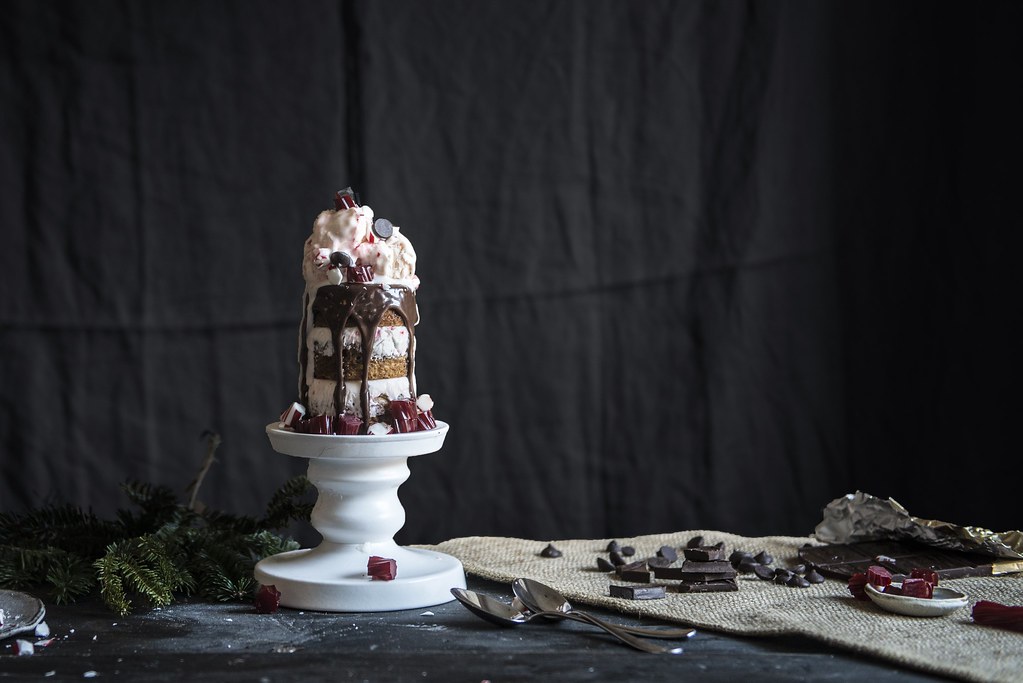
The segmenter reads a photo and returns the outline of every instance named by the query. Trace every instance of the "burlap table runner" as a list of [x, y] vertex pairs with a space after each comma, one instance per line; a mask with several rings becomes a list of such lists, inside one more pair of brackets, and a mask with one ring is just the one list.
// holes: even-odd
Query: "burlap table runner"
[[[573, 602], [610, 608], [642, 619], [671, 621], [734, 634], [757, 636], [797, 634], [922, 670], [974, 681], [1023, 681], [1023, 634], [977, 625], [971, 619], [972, 605], [981, 599], [1023, 606], [1023, 579], [1020, 575], [949, 580], [945, 584], [969, 595], [970, 605], [948, 616], [936, 618], [913, 618], [885, 612], [870, 602], [853, 600], [843, 581], [830, 580], [803, 590], [760, 580], [751, 575], [739, 575], [739, 592], [700, 594], [669, 593], [663, 600], [631, 601], [608, 596], [609, 575], [596, 569], [595, 558], [605, 554], [609, 539], [552, 541], [563, 554], [560, 558], [543, 558], [539, 553], [548, 542], [513, 538], [470, 537], [455, 539], [428, 547], [457, 557], [470, 575], [509, 583], [517, 577], [531, 577], [555, 587]], [[767, 551], [775, 557], [775, 567], [796, 563], [799, 548], [811, 539], [804, 537], [771, 537], [749, 538], [715, 531], [696, 530], [615, 540], [636, 547], [638, 557], [652, 556], [661, 545], [682, 546], [695, 535], [702, 535], [708, 544], [724, 541], [728, 550]]]

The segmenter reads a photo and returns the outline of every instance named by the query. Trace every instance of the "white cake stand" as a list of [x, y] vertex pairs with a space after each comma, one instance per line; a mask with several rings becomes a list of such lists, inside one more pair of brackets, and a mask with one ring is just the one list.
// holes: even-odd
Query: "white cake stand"
[[[449, 425], [438, 421], [436, 429], [408, 434], [333, 436], [302, 434], [280, 428], [275, 422], [265, 428], [275, 451], [288, 455], [309, 459], [308, 477], [319, 492], [310, 520], [324, 540], [316, 548], [291, 551], [268, 557], [256, 564], [254, 575], [259, 584], [275, 586], [281, 593], [280, 604], [292, 608], [336, 612], [365, 612], [413, 609], [452, 601], [451, 587], [466, 587], [463, 567], [457, 559], [442, 553], [398, 546], [392, 538], [405, 523], [405, 513], [396, 491], [409, 476], [408, 457], [437, 452], [442, 446]], [[370, 579], [367, 574], [367, 562], [372, 554], [396, 560], [396, 578], [389, 581]]]

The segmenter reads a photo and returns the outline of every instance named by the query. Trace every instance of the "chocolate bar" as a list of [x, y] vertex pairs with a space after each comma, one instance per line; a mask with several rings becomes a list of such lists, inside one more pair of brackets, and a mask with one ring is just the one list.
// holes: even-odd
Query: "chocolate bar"
[[738, 591], [738, 585], [735, 579], [723, 579], [723, 580], [701, 583], [681, 583], [674, 587], [675, 591], [681, 593], [697, 593]]
[[661, 585], [651, 586], [628, 586], [609, 584], [609, 593], [611, 597], [615, 597], [636, 600], [660, 599], [665, 597], [665, 587]]
[[935, 548], [914, 543], [895, 541], [874, 541], [862, 543], [804, 547], [799, 550], [800, 559], [817, 568], [818, 572], [826, 576], [848, 580], [853, 574], [866, 571], [872, 565], [881, 564], [891, 571], [893, 581], [903, 581], [916, 568], [932, 570], [942, 579], [978, 576], [988, 576], [1023, 571], [1023, 560], [995, 558], [979, 554]]
[[712, 561], [702, 562], [686, 560], [681, 565], [682, 570], [688, 572], [713, 573], [718, 573], [727, 572], [734, 576], [736, 570], [726, 561]]

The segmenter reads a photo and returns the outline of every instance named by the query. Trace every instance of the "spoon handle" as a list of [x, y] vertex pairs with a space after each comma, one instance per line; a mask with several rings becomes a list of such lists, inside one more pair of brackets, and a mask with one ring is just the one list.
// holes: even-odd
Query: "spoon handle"
[[[652, 638], [673, 639], [690, 638], [696, 633], [695, 629], [689, 628], [677, 628], [667, 627], [652, 629], [638, 627], [617, 623], [611, 623], [612, 626], [633, 635]], [[571, 614], [582, 615], [589, 618], [594, 622], [610, 623], [590, 613], [573, 608], [570, 612]]]
[[679, 647], [663, 647], [640, 639], [618, 628], [614, 625], [596, 618], [589, 614], [574, 612], [537, 612], [537, 616], [567, 619], [596, 626], [618, 639], [623, 643], [641, 651], [654, 654], [681, 654], [683, 650]]

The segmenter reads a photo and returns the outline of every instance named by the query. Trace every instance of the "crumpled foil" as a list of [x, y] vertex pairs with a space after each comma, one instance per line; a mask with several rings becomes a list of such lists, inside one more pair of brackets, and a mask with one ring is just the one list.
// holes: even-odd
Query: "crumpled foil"
[[905, 540], [945, 549], [977, 553], [1002, 558], [1023, 559], [1023, 531], [994, 532], [980, 527], [960, 526], [945, 522], [915, 518], [901, 505], [891, 498], [884, 500], [863, 492], [858, 491], [834, 500], [825, 507], [823, 519], [815, 528], [814, 535], [818, 541], [834, 544], [842, 544], [876, 540]]

